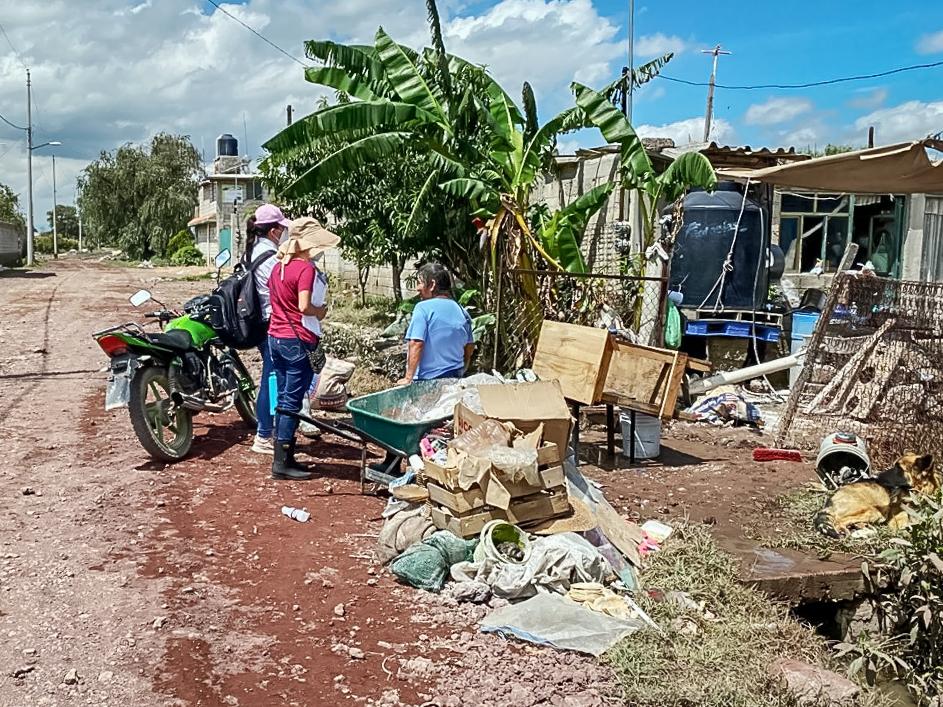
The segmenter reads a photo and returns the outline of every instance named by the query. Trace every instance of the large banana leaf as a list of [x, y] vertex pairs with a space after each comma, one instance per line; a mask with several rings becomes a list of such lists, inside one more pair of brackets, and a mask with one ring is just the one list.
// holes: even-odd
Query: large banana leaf
[[616, 185], [610, 182], [593, 188], [564, 208], [554, 213], [550, 220], [544, 224], [540, 232], [540, 236], [545, 250], [552, 255], [566, 272], [583, 273], [587, 271], [586, 264], [580, 249], [581, 242], [590, 218], [604, 206]]
[[434, 93], [421, 74], [418, 67], [402, 47], [395, 42], [381, 27], [376, 33], [376, 44], [377, 52], [385, 70], [387, 78], [401, 100], [417, 106], [435, 116], [440, 125], [448, 131], [449, 127], [447, 118]]
[[349, 73], [344, 69], [332, 67], [310, 67], [305, 70], [305, 78], [309, 82], [342, 91], [361, 100], [375, 100], [379, 97], [374, 91], [369, 82]]
[[318, 189], [336, 179], [340, 178], [361, 167], [401, 151], [412, 136], [410, 132], [388, 132], [368, 136], [349, 143], [332, 153], [310, 168], [285, 188], [285, 195], [291, 197], [301, 197]]
[[718, 181], [713, 168], [707, 157], [698, 152], [686, 152], [676, 158], [656, 180], [661, 188], [661, 195], [667, 202], [672, 202], [679, 198], [689, 187], [698, 187], [712, 191]]
[[361, 45], [345, 45], [329, 41], [311, 41], [305, 42], [306, 53], [308, 57], [323, 62], [326, 68], [341, 69], [351, 76], [357, 78], [366, 83], [377, 96], [396, 97], [386, 77], [385, 71], [374, 47]]
[[439, 188], [451, 195], [463, 199], [479, 201], [494, 195], [493, 189], [487, 184], [479, 179], [469, 178], [458, 178], [445, 181], [439, 184]]
[[311, 114], [287, 127], [263, 145], [269, 152], [284, 152], [308, 145], [321, 138], [327, 137], [336, 138], [348, 136], [352, 133], [382, 130], [402, 130], [417, 124], [432, 121], [432, 117], [412, 104], [380, 100], [378, 101], [362, 101], [335, 105]]
[[421, 212], [424, 204], [428, 195], [438, 180], [439, 176], [439, 170], [433, 169], [425, 181], [420, 191], [414, 200], [412, 209], [405, 227], [403, 235], [408, 238], [413, 235], [413, 230]]
[[638, 87], [647, 83], [657, 77], [661, 70], [673, 57], [674, 53], [667, 53], [662, 56], [633, 69], [633, 88]]
[[623, 181], [627, 187], [638, 187], [650, 182], [654, 177], [654, 169], [641, 141], [623, 114], [613, 106], [605, 96], [585, 86], [574, 82], [571, 87], [576, 96], [577, 105], [585, 112], [588, 122], [598, 128], [607, 142], [621, 145], [621, 157]]

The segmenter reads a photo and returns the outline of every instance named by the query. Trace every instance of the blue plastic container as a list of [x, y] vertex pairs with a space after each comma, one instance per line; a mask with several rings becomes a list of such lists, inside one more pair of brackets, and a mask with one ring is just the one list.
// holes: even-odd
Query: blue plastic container
[[[792, 315], [792, 328], [790, 336], [790, 352], [794, 354], [801, 350], [807, 343], [813, 332], [820, 315], [818, 312], [794, 312]], [[792, 367], [789, 372], [790, 388], [794, 384], [801, 370], [801, 367]]]

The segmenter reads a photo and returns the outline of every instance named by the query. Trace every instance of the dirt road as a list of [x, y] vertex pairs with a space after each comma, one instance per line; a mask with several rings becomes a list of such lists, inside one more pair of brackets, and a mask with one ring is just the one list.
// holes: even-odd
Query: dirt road
[[[210, 287], [207, 281], [184, 281], [177, 269], [140, 270], [67, 259], [32, 272], [0, 271], [0, 426], [2, 430], [0, 550], [0, 705], [296, 705], [381, 704], [602, 706], [619, 702], [609, 670], [584, 657], [511, 643], [477, 633], [476, 624], [488, 608], [456, 607], [444, 599], [402, 588], [370, 558], [384, 501], [359, 494], [357, 450], [326, 441], [302, 445], [318, 459], [322, 479], [309, 483], [275, 483], [268, 479], [268, 460], [249, 451], [250, 434], [234, 414], [197, 416], [193, 455], [170, 468], [149, 460], [134, 438], [126, 411], [104, 412], [105, 358], [89, 335], [93, 330], [134, 318], [126, 297], [146, 286], [170, 306]], [[800, 467], [783, 467], [773, 476], [736, 461], [748, 457], [750, 440], [727, 449], [711, 445], [709, 430], [705, 439], [666, 440], [668, 463], [636, 471], [593, 472], [619, 508], [649, 517], [675, 518], [689, 513], [735, 533], [739, 515], [809, 473]], [[301, 525], [279, 514], [282, 505], [308, 508], [313, 520]]]

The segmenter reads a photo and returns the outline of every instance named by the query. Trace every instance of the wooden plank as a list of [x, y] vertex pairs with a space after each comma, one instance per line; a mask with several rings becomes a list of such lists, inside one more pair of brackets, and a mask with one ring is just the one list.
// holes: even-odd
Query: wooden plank
[[[825, 408], [831, 410], [843, 404], [851, 387], [857, 379], [859, 371], [887, 331], [896, 323], [896, 319], [889, 319], [871, 336], [867, 340], [836, 374], [832, 379], [813, 399], [805, 408], [806, 414], [814, 414], [820, 411], [819, 406], [834, 393]], [[815, 363], [807, 359], [805, 367], [811, 367]]]
[[[473, 510], [485, 507], [487, 503], [484, 490], [476, 486], [466, 491], [455, 489], [448, 489], [435, 483], [427, 483], [427, 487], [429, 497], [433, 503], [444, 506], [457, 515], [463, 515]], [[565, 474], [562, 466], [557, 466], [540, 472], [541, 485], [536, 487], [526, 483], [503, 483], [512, 498], [521, 498], [537, 494], [544, 490], [549, 490], [565, 486]]]
[[565, 398], [585, 404], [596, 404], [600, 399], [607, 374], [611, 349], [609, 332], [603, 329], [573, 325], [549, 320], [545, 320], [542, 325], [532, 368], [542, 380], [559, 380]]
[[897, 369], [901, 359], [908, 350], [908, 343], [900, 340], [889, 341], [886, 351], [882, 349], [881, 355], [875, 358], [874, 374], [870, 381], [866, 383], [859, 382], [848, 394], [849, 401], [856, 398], [858, 402], [852, 410], [845, 409], [845, 415], [864, 421], [868, 421], [871, 411], [884, 395], [889, 381]]
[[713, 366], [710, 361], [688, 357], [686, 366], [688, 370], [704, 373], [709, 373], [713, 371]]
[[506, 511], [494, 509], [462, 517], [456, 517], [446, 509], [432, 507], [431, 512], [432, 519], [437, 528], [448, 530], [461, 537], [466, 538], [476, 536], [489, 521], [498, 519], [508, 521], [522, 527], [528, 527], [571, 512], [567, 493], [562, 492], [553, 494], [542, 494], [526, 498], [516, 502]]
[[665, 395], [663, 397], [659, 415], [663, 419], [671, 419], [674, 413], [684, 380], [686, 369], [687, 355], [677, 352], [672, 366], [671, 373]]
[[639, 346], [623, 342], [615, 342], [610, 360], [609, 370], [602, 400], [608, 403], [624, 405], [645, 413], [665, 418], [672, 418], [688, 364], [688, 355], [676, 351]]

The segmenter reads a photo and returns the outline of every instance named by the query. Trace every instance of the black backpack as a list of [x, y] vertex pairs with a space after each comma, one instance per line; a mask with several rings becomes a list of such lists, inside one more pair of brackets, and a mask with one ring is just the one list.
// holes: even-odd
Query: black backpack
[[261, 344], [267, 334], [267, 326], [260, 298], [255, 285], [254, 273], [258, 266], [276, 254], [274, 250], [261, 255], [246, 266], [245, 262], [238, 263], [234, 268], [233, 274], [220, 282], [210, 297], [210, 324], [216, 332], [219, 339], [225, 344], [233, 348], [241, 350], [253, 348]]

